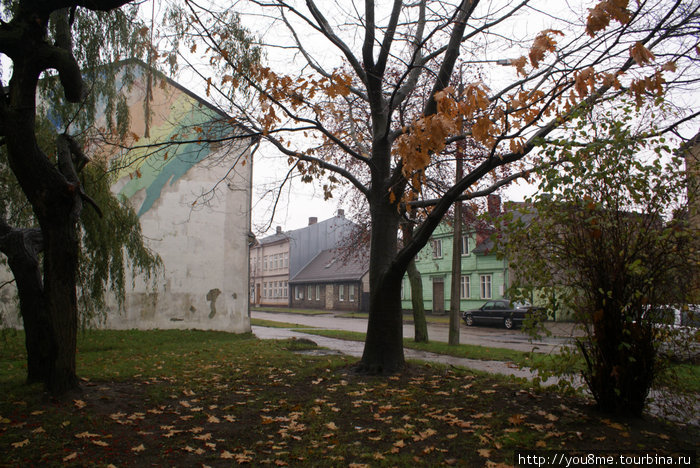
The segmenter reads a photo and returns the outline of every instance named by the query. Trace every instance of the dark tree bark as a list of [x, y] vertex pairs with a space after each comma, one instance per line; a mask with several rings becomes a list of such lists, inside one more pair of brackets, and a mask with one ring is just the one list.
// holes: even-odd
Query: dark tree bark
[[49, 367], [50, 357], [55, 353], [55, 344], [49, 329], [49, 321], [43, 297], [43, 285], [39, 263], [38, 254], [42, 249], [42, 239], [41, 232], [37, 229], [12, 229], [4, 220], [0, 219], [0, 251], [8, 257], [8, 264], [13, 274], [18, 293], [25, 334], [25, 344], [27, 352], [27, 383], [44, 382], [49, 373]]
[[[425, 313], [423, 293], [423, 288], [421, 275], [415, 264], [415, 259], [411, 259], [407, 268], [407, 275], [410, 283], [411, 293], [412, 309], [414, 324], [414, 342], [428, 342], [429, 338]], [[402, 223], [402, 230], [404, 242], [410, 242], [412, 238], [413, 228], [412, 224], [406, 223]]]
[[358, 371], [373, 374], [390, 374], [400, 371], [404, 366], [402, 314], [400, 293], [403, 271], [397, 271], [392, 265], [397, 249], [397, 236], [399, 224], [399, 217], [395, 204], [391, 202], [387, 191], [381, 199], [370, 205], [372, 229], [370, 252], [370, 306], [367, 333], [363, 355], [358, 367]]
[[[9, 165], [31, 205], [40, 227], [43, 240], [43, 282], [37, 279], [38, 263], [20, 255], [15, 270], [24, 279], [17, 285], [26, 293], [36, 294], [34, 298], [20, 302], [27, 332], [28, 353], [38, 361], [31, 364], [29, 379], [43, 381], [52, 394], [61, 394], [78, 387], [75, 361], [77, 324], [76, 278], [78, 255], [78, 238], [77, 223], [82, 207], [81, 190], [71, 155], [76, 152], [76, 146], [66, 137], [59, 137], [57, 165], [39, 148], [35, 132], [36, 92], [39, 76], [47, 69], [57, 69], [68, 102], [80, 102], [85, 92], [78, 63], [73, 56], [69, 16], [71, 7], [82, 6], [98, 10], [107, 10], [124, 5], [126, 1], [113, 0], [81, 2], [28, 0], [21, 3], [11, 22], [0, 25], [0, 50], [13, 60], [13, 71], [8, 93], [0, 102], [0, 132], [5, 136]], [[47, 43], [49, 18], [54, 17], [56, 44]]]
[[411, 295], [413, 315], [414, 325], [414, 341], [427, 343], [429, 339], [423, 296], [423, 290], [422, 279], [413, 259], [408, 264], [407, 273], [411, 288]]

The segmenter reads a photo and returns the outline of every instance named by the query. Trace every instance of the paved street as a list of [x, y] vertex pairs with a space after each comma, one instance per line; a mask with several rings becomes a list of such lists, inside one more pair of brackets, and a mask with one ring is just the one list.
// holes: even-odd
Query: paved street
[[[503, 328], [479, 327], [468, 327], [461, 323], [460, 343], [504, 348], [527, 352], [536, 348], [540, 352], [551, 352], [570, 341], [573, 327], [569, 324], [554, 323], [549, 325], [554, 335], [531, 343], [528, 336], [519, 330], [507, 330]], [[302, 326], [296, 331], [303, 331], [303, 326], [307, 326], [324, 329], [366, 332], [367, 326], [367, 319], [338, 317], [334, 314], [312, 315], [314, 316], [289, 313], [280, 313], [251, 311], [252, 318], [298, 324]], [[432, 324], [428, 323], [429, 340], [434, 341], [448, 342], [448, 324]], [[403, 330], [404, 337], [414, 337], [413, 323], [406, 323]]]

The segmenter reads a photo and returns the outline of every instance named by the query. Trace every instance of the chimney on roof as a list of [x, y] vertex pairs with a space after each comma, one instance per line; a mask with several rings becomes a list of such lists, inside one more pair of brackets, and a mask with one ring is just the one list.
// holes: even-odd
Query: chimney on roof
[[309, 217], [309, 220], [308, 225], [310, 226], [316, 224], [318, 222], [318, 218], [316, 217]]
[[499, 195], [491, 194], [487, 196], [487, 203], [488, 213], [491, 218], [495, 218], [499, 216], [501, 211], [501, 198]]
[[282, 232], [282, 228], [281, 226], [277, 226], [276, 229], [276, 234], [281, 234]]
[[337, 217], [344, 218], [345, 216], [344, 209], [338, 209], [337, 213]]

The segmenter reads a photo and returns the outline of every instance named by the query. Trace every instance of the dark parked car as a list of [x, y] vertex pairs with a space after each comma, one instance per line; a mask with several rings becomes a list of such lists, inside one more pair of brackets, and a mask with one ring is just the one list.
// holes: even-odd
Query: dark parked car
[[495, 326], [503, 325], [505, 328], [510, 329], [521, 325], [528, 314], [541, 310], [540, 308], [529, 306], [520, 306], [514, 307], [508, 300], [492, 300], [487, 302], [480, 308], [463, 312], [462, 317], [467, 326], [481, 324]]

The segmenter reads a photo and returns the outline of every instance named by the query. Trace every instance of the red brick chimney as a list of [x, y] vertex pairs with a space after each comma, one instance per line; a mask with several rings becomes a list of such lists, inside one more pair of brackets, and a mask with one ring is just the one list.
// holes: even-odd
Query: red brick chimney
[[487, 205], [488, 213], [491, 218], [495, 218], [499, 216], [501, 212], [501, 197], [495, 194], [491, 194], [487, 196]]

